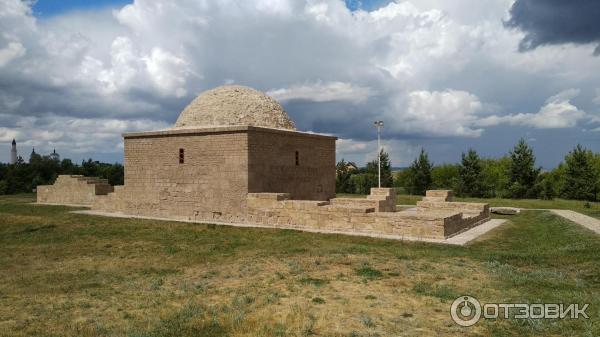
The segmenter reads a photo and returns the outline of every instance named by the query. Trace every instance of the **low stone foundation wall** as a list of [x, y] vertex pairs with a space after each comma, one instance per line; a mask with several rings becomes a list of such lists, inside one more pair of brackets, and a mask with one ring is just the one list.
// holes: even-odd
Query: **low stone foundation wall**
[[455, 234], [480, 224], [490, 218], [490, 212], [489, 205], [484, 203], [453, 202], [453, 193], [449, 190], [431, 190], [426, 192], [426, 197], [424, 197], [422, 201], [417, 202], [417, 211], [423, 213], [442, 210], [453, 212], [460, 212], [463, 216], [463, 220], [459, 223], [448, 226], [447, 231], [450, 233]]
[[[395, 192], [392, 188], [384, 192], [375, 188], [373, 192], [387, 196], [383, 199], [367, 198], [336, 198], [328, 202], [288, 200], [289, 196], [283, 193], [249, 193], [247, 202], [248, 210], [247, 223], [258, 225], [290, 228], [328, 230], [340, 232], [402, 236], [422, 238], [444, 239], [477, 225], [489, 218], [489, 209], [486, 204], [473, 204], [442, 202], [426, 202], [424, 207], [419, 206], [416, 210], [395, 212], [395, 203], [393, 207], [388, 204], [390, 199], [395, 201]], [[384, 211], [390, 208], [394, 211]]]
[[403, 211], [396, 211], [396, 190], [389, 188], [373, 188], [367, 198], [334, 198], [329, 201], [291, 200], [289, 193], [248, 193], [243, 207], [229, 210], [225, 212], [205, 211], [158, 196], [146, 194], [134, 189], [116, 185], [114, 189], [102, 181], [76, 176], [61, 176], [53, 186], [40, 186], [38, 194], [38, 202], [91, 205], [92, 210], [127, 215], [166, 218], [177, 220], [199, 221], [252, 225], [264, 227], [287, 228], [354, 234], [359, 234], [402, 238], [445, 239], [480, 224], [490, 218], [488, 204], [453, 202], [451, 191], [429, 191], [423, 201], [418, 202], [416, 208]]
[[448, 237], [446, 227], [461, 221], [462, 217], [461, 213], [428, 214], [393, 212], [377, 212], [371, 207], [348, 207], [325, 203], [290, 200], [278, 200], [272, 199], [270, 203], [263, 199], [256, 203], [257, 195], [249, 195], [248, 202], [248, 223], [258, 225], [290, 228], [327, 230], [341, 232], [372, 234], [378, 234], [424, 238], [443, 238]]
[[365, 207], [372, 208], [377, 212], [396, 212], [396, 190], [393, 188], [371, 188], [371, 191], [367, 198], [334, 198], [329, 201], [332, 205], [348, 207]]
[[92, 205], [97, 195], [105, 195], [113, 191], [113, 187], [106, 180], [93, 177], [86, 177], [79, 175], [60, 175], [57, 179], [54, 185], [41, 185], [37, 186], [37, 203], [68, 204], [81, 205]]

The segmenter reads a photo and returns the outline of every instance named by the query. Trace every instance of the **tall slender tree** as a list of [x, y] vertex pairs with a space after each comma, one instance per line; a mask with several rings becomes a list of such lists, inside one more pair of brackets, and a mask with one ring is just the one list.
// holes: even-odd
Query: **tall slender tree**
[[[393, 178], [391, 168], [391, 162], [389, 158], [389, 154], [382, 149], [380, 152], [381, 164], [381, 187], [393, 187]], [[375, 159], [368, 163], [366, 167], [367, 172], [371, 174], [378, 175], [378, 161], [379, 160]]]
[[536, 159], [532, 149], [522, 137], [509, 154], [511, 159], [510, 170], [510, 180], [509, 191], [511, 197], [516, 198], [536, 197], [535, 186], [537, 179], [541, 169], [535, 167], [535, 163]]
[[351, 169], [357, 166], [353, 163], [347, 162], [342, 158], [336, 165], [336, 193], [352, 193], [352, 188], [350, 183], [350, 179], [353, 173]]
[[484, 191], [482, 180], [482, 166], [480, 157], [474, 149], [469, 149], [467, 153], [462, 153], [461, 164], [459, 170], [459, 194], [472, 197], [483, 197]]
[[432, 185], [432, 172], [433, 164], [429, 160], [428, 155], [423, 148], [421, 150], [420, 155], [416, 158], [409, 168], [407, 183], [407, 189], [410, 194], [424, 195], [427, 189], [429, 189]]
[[593, 165], [593, 153], [578, 144], [565, 158], [566, 169], [565, 170], [565, 182], [562, 193], [564, 197], [570, 199], [585, 200], [596, 201], [597, 187], [597, 181], [598, 177]]

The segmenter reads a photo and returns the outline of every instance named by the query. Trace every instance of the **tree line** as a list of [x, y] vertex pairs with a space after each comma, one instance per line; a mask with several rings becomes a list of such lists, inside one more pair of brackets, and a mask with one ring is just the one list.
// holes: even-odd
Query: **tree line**
[[[427, 189], [453, 189], [458, 196], [488, 198], [531, 198], [552, 199], [558, 197], [570, 199], [595, 201], [599, 199], [600, 183], [600, 155], [578, 145], [565, 156], [564, 161], [551, 171], [543, 172], [536, 164], [536, 159], [533, 150], [522, 138], [507, 155], [497, 159], [482, 159], [475, 150], [471, 149], [462, 154], [460, 163], [435, 165], [429, 159], [427, 152], [423, 148], [418, 156], [407, 169], [393, 173], [389, 156], [385, 151], [381, 151], [381, 183], [383, 187], [396, 187], [408, 194], [423, 195]], [[89, 159], [78, 164], [68, 159], [59, 160], [55, 157], [32, 154], [27, 164], [20, 156], [16, 164], [0, 164], [0, 194], [9, 194], [30, 192], [40, 185], [53, 184], [59, 174], [74, 174], [107, 179], [111, 185], [123, 185], [124, 167], [120, 164], [102, 163]], [[358, 167], [353, 163], [341, 159], [336, 166], [336, 192], [341, 193], [368, 194], [371, 187], [378, 187], [378, 163], [376, 159], [367, 163], [365, 167]]]
[[[558, 197], [568, 199], [595, 201], [599, 199], [600, 181], [600, 155], [578, 145], [567, 154], [562, 162], [554, 170], [544, 172], [536, 164], [536, 158], [532, 148], [521, 138], [508, 154], [498, 159], [482, 159], [475, 150], [471, 149], [462, 154], [460, 163], [435, 165], [431, 162], [424, 148], [408, 168], [392, 174], [389, 155], [382, 151], [382, 187], [396, 187], [408, 194], [423, 195], [427, 189], [453, 189], [456, 195], [463, 197], [492, 198], [513, 198], [517, 199], [528, 198], [553, 199]], [[377, 160], [372, 161], [363, 168], [359, 168], [343, 159], [337, 163], [336, 188], [337, 193], [368, 194], [371, 187], [377, 187]]]
[[25, 162], [20, 156], [15, 164], [8, 164], [0, 163], [0, 195], [32, 192], [39, 185], [44, 185], [53, 184], [57, 177], [62, 174], [75, 175], [82, 175], [92, 177], [106, 178], [111, 185], [122, 185], [124, 178], [124, 169], [122, 165], [118, 163], [113, 164], [103, 163], [90, 159], [82, 161], [81, 164], [74, 163], [69, 159], [60, 160], [51, 156], [42, 156], [36, 153], [32, 153], [28, 162]]

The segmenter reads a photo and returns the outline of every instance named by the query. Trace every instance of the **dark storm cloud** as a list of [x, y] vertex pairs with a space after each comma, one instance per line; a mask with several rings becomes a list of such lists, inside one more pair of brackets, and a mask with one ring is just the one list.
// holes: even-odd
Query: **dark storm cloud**
[[[582, 44], [595, 43], [600, 43], [600, 1], [596, 0], [517, 0], [510, 10], [510, 19], [505, 22], [505, 26], [519, 29], [526, 34], [519, 44], [519, 51], [525, 51], [531, 50], [543, 45], [552, 45], [568, 43]], [[594, 55], [600, 55], [600, 44], [594, 50]]]

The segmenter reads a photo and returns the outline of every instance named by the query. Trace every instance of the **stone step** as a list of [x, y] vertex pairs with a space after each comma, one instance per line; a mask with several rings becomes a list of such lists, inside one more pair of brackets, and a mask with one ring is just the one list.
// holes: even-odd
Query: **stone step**
[[375, 208], [373, 207], [357, 207], [353, 206], [337, 205], [330, 205], [328, 206], [322, 206], [325, 208], [329, 211], [331, 212], [352, 213], [371, 213], [375, 212]]
[[367, 198], [369, 200], [393, 200], [393, 198], [392, 196], [384, 195], [368, 195]]
[[423, 197], [421, 201], [426, 202], [447, 202], [447, 198], [445, 197], [431, 197], [425, 196], [427, 197]]
[[396, 192], [394, 188], [371, 188], [370, 193], [370, 195], [378, 195], [393, 196], [397, 193]]
[[443, 199], [440, 201], [452, 201], [453, 197], [453, 193], [452, 190], [428, 190], [427, 189], [425, 198], [439, 198]]
[[367, 206], [373, 207], [374, 203], [378, 202], [380, 200], [375, 200], [359, 198], [334, 198], [330, 200], [331, 205], [342, 206], [355, 206], [359, 207], [362, 206], [369, 207]]
[[290, 198], [290, 194], [288, 193], [264, 193], [260, 192], [262, 193], [248, 193], [248, 198], [265, 199], [281, 201], [284, 200], [289, 200]]

